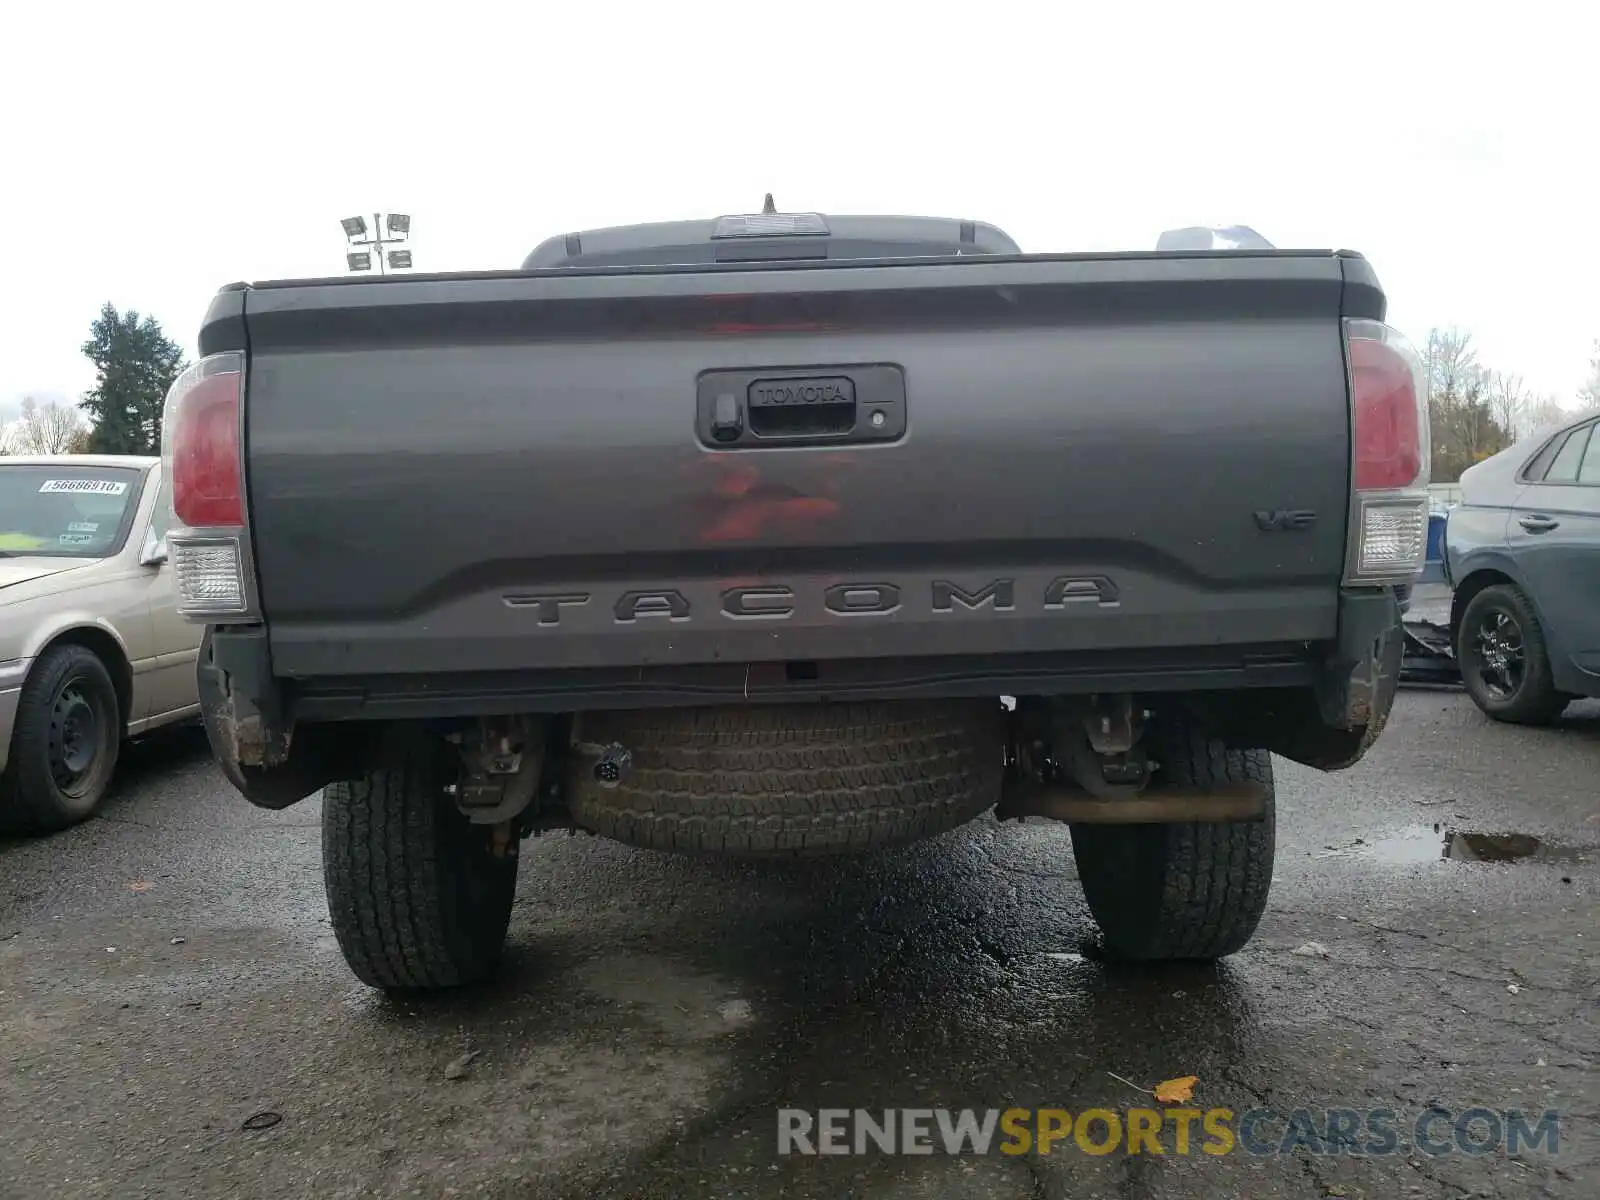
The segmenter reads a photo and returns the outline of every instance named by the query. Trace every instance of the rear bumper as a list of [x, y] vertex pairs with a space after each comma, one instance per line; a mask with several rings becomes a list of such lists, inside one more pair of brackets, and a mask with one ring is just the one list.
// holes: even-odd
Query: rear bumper
[[1314, 724], [1317, 736], [1300, 748], [1285, 742], [1270, 747], [1317, 766], [1336, 767], [1358, 760], [1386, 719], [1395, 694], [1402, 644], [1399, 601], [1394, 588], [1340, 594], [1337, 638], [1327, 643], [1287, 642], [1239, 645], [764, 663], [707, 663], [643, 668], [359, 675], [287, 680], [274, 675], [267, 633], [259, 628], [209, 631], [199, 671], [201, 703], [209, 738], [225, 775], [255, 804], [275, 809], [298, 800], [359, 760], [369, 724], [394, 720], [457, 720], [496, 714], [735, 704], [972, 696], [1267, 691], [1296, 695], [1305, 702], [1283, 716], [1294, 728]]
[[213, 661], [201, 666], [202, 703], [207, 712], [231, 712], [236, 722], [253, 706], [291, 723], [410, 719], [456, 719], [507, 713], [537, 713], [715, 705], [1039, 694], [1148, 693], [1313, 686], [1324, 671], [1305, 642], [1154, 649], [758, 663], [708, 663], [674, 666], [335, 676], [304, 681], [273, 677], [265, 638], [255, 631], [214, 634]]

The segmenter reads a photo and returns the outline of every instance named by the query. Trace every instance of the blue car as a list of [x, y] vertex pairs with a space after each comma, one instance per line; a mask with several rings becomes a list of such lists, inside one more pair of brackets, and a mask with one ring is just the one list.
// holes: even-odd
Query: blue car
[[1539, 725], [1554, 720], [1574, 698], [1600, 696], [1600, 411], [1590, 411], [1517, 444], [1465, 471], [1460, 479], [1462, 499], [1450, 512], [1445, 533], [1445, 573], [1454, 590], [1451, 624], [1453, 643], [1464, 686], [1479, 707], [1496, 720]]

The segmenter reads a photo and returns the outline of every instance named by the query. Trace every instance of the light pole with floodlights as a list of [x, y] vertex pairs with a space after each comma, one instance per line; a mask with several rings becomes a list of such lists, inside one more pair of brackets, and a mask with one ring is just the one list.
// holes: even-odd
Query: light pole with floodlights
[[364, 236], [368, 233], [366, 218], [362, 216], [344, 218], [341, 222], [349, 247], [346, 257], [348, 269], [353, 272], [372, 270], [375, 250], [379, 274], [386, 275], [389, 269], [402, 270], [412, 268], [412, 252], [408, 249], [385, 249], [403, 244], [409, 236], [410, 216], [406, 214], [392, 212], [388, 214], [373, 213], [371, 237]]

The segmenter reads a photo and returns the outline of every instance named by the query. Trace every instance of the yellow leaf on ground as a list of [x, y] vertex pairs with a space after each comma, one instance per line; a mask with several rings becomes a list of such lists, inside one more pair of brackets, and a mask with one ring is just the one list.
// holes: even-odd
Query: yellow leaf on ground
[[1194, 1087], [1199, 1081], [1197, 1076], [1190, 1075], [1160, 1082], [1155, 1088], [1153, 1094], [1158, 1101], [1168, 1104], [1189, 1102], [1192, 1097]]
[[130, 884], [130, 891], [137, 893], [144, 892], [149, 890], [154, 886], [152, 882], [140, 880], [141, 881], [135, 881]]

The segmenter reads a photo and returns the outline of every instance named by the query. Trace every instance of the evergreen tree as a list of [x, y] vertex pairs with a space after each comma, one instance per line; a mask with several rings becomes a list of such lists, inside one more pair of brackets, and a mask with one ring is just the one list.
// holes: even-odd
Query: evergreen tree
[[163, 403], [168, 389], [184, 367], [182, 348], [168, 338], [154, 319], [131, 310], [121, 314], [108, 302], [91, 327], [91, 334], [81, 350], [96, 366], [97, 382], [81, 401], [91, 423], [87, 449], [93, 453], [132, 454], [159, 454]]

